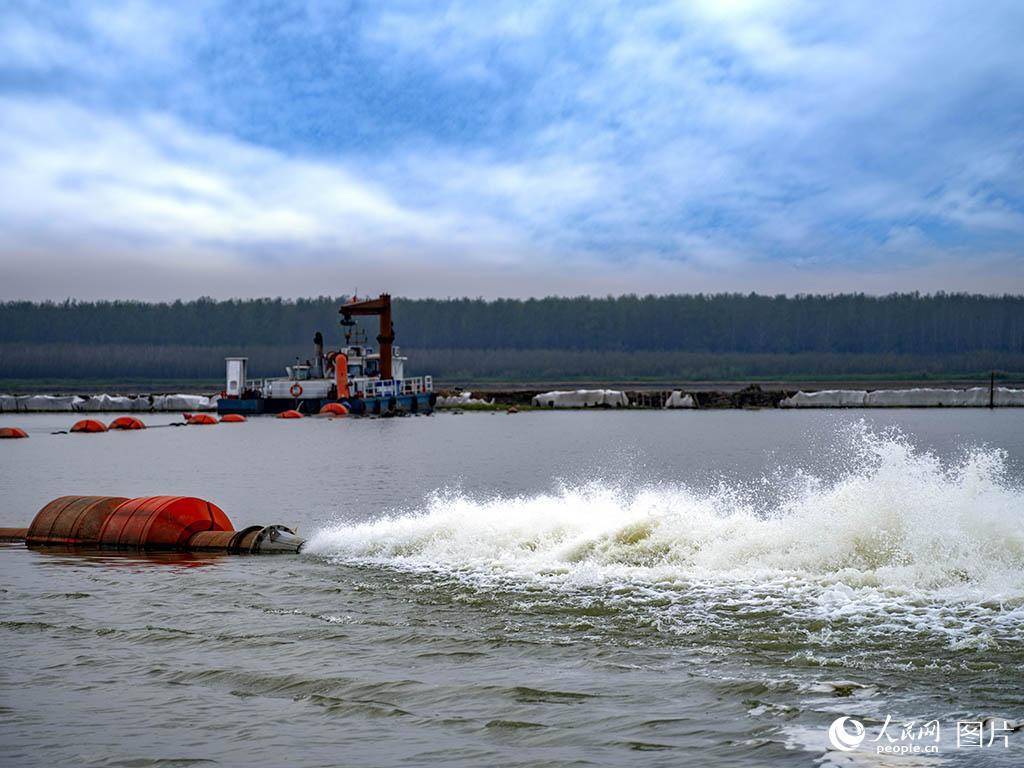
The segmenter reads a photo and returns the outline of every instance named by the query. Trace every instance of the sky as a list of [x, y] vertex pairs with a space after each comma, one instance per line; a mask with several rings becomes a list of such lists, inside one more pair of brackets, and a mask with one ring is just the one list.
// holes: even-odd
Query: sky
[[536, 2], [75, 2], [7, 0], [0, 8], [0, 299], [174, 298], [364, 294], [507, 297], [622, 293], [922, 291], [1024, 292], [1024, 2], [909, 0], [804, 3], [743, 0]]

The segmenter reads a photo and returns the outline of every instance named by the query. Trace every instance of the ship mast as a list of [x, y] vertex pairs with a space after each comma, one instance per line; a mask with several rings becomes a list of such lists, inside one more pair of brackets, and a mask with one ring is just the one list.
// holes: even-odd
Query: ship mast
[[340, 323], [345, 326], [354, 326], [353, 316], [378, 316], [380, 320], [380, 331], [376, 338], [379, 345], [381, 380], [392, 380], [392, 346], [395, 339], [394, 328], [391, 316], [391, 296], [385, 292], [375, 299], [357, 300], [352, 300], [342, 305], [338, 312], [344, 316]]

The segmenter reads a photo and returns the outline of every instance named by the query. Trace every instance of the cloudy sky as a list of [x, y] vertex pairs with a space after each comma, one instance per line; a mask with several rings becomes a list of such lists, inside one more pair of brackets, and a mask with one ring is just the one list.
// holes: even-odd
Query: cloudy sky
[[1024, 292], [1024, 2], [865, 2], [509, 2], [71, 2], [7, 0], [0, 10], [0, 298], [253, 296], [390, 292], [415, 296], [514, 296], [620, 292], [924, 290]]

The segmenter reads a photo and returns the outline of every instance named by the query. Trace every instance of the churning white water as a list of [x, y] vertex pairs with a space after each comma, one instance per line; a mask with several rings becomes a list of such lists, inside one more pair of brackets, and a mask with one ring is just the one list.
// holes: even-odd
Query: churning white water
[[[0, 735], [10, 764], [118, 765], [200, 761], [275, 766], [292, 763], [370, 765], [703, 765], [911, 764], [913, 756], [879, 759], [873, 740], [885, 723], [942, 721], [944, 759], [975, 766], [983, 753], [956, 749], [956, 721], [1021, 717], [1021, 672], [1024, 668], [1024, 409], [873, 411], [851, 427], [849, 413], [803, 410], [534, 412], [347, 421], [253, 419], [235, 429], [156, 429], [96, 436], [51, 435], [70, 426], [64, 413], [25, 416], [31, 439], [0, 447], [0, 525], [24, 525], [50, 498], [69, 493], [197, 495], [218, 503], [237, 527], [281, 521], [312, 537], [308, 558], [159, 557], [52, 552], [8, 546], [0, 555], [0, 637], [5, 659]], [[828, 729], [838, 715], [857, 718], [869, 733], [857, 752], [839, 754], [829, 746]], [[1020, 766], [1024, 731], [1017, 731], [1006, 750], [985, 749], [985, 765]]]
[[305, 551], [337, 562], [366, 562], [449, 574], [482, 583], [540, 583], [553, 588], [631, 586], [642, 589], [698, 591], [708, 599], [758, 591], [782, 597], [781, 612], [835, 616], [881, 611], [900, 614], [903, 621], [922, 621], [921, 604], [994, 606], [1004, 621], [1024, 603], [1024, 491], [1008, 481], [1002, 450], [977, 448], [945, 463], [897, 431], [878, 433], [857, 424], [846, 437], [845, 464], [830, 480], [798, 472], [745, 486], [721, 484], [705, 490], [666, 482], [635, 490], [599, 481], [526, 496], [480, 498], [449, 491], [434, 492], [419, 509], [401, 510], [369, 522], [339, 523], [316, 532]]

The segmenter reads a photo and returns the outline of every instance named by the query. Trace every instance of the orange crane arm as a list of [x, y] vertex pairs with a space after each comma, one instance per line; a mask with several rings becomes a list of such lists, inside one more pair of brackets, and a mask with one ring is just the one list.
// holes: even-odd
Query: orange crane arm
[[342, 305], [339, 311], [343, 316], [342, 325], [353, 325], [352, 316], [378, 316], [380, 320], [380, 331], [376, 339], [379, 345], [381, 379], [386, 380], [392, 379], [392, 346], [395, 339], [394, 329], [391, 314], [391, 296], [385, 293], [375, 299], [357, 300], [350, 301]]

